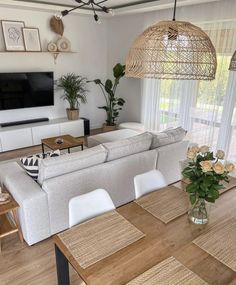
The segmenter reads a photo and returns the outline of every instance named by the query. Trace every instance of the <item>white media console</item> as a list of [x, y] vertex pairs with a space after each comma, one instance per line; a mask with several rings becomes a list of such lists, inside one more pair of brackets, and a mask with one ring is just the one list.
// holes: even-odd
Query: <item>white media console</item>
[[49, 137], [58, 136], [62, 135], [69, 134], [76, 137], [84, 136], [84, 120], [75, 120], [71, 121], [66, 118], [58, 118], [60, 119], [55, 119], [44, 122], [28, 124], [14, 126], [8, 127], [0, 127], [0, 152], [8, 151], [10, 150], [32, 146], [41, 144], [41, 139]]

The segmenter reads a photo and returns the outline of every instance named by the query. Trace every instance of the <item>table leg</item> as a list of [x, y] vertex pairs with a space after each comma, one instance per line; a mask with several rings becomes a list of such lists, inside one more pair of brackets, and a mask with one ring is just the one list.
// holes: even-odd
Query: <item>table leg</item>
[[18, 235], [21, 242], [25, 241], [23, 239], [23, 237], [19, 221], [17, 211], [17, 209], [13, 209], [12, 212], [14, 220], [15, 223], [18, 229]]
[[44, 144], [42, 142], [41, 146], [42, 144], [42, 152], [44, 155]]
[[70, 148], [68, 148], [68, 152], [70, 155]]
[[69, 266], [68, 261], [66, 258], [57, 246], [58, 245], [55, 245], [55, 249], [56, 263], [57, 271], [58, 285], [68, 285], [70, 284], [69, 271]]
[[83, 147], [84, 148], [82, 143], [81, 148], [82, 152], [83, 151]]

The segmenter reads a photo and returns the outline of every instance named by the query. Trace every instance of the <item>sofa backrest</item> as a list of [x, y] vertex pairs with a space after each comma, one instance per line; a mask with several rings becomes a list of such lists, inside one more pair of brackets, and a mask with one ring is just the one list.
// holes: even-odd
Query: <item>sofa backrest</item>
[[98, 146], [82, 151], [77, 152], [66, 155], [62, 155], [58, 157], [54, 157], [42, 160], [39, 166], [38, 182], [42, 185], [45, 180], [58, 176], [86, 168], [96, 165], [100, 164], [106, 161], [107, 151], [102, 145], [98, 145]]
[[152, 142], [151, 149], [159, 148], [160, 147], [178, 142], [182, 141], [184, 138], [186, 134], [186, 130], [185, 130], [181, 127], [177, 127], [175, 128], [170, 128], [165, 130], [161, 132], [152, 132], [153, 138]]
[[106, 161], [110, 161], [124, 157], [149, 150], [152, 143], [152, 136], [150, 133], [146, 132], [126, 139], [118, 140], [113, 142], [103, 143], [103, 145], [107, 151], [108, 152]]

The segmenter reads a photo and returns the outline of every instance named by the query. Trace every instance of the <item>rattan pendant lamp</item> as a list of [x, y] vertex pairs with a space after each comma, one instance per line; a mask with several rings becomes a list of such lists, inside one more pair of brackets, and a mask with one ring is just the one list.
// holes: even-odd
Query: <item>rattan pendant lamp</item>
[[217, 64], [216, 53], [215, 49], [210, 39], [204, 31], [198, 27], [188, 22], [180, 21], [175, 21], [176, 8], [177, 0], [175, 0], [174, 5], [173, 21], [162, 21], [146, 29], [134, 42], [128, 54], [126, 62], [126, 76], [129, 77], [146, 78], [169, 79], [174, 79], [209, 80], [213, 80], [215, 76]]
[[230, 71], [236, 71], [236, 51], [235, 51], [231, 59], [230, 65], [229, 68]]

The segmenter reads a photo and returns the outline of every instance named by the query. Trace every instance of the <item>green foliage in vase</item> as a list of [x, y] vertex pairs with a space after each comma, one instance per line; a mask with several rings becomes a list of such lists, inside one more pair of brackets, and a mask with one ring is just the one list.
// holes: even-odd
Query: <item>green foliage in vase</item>
[[68, 101], [71, 110], [75, 110], [76, 108], [77, 110], [80, 105], [80, 101], [82, 103], [87, 103], [86, 93], [88, 92], [87, 88], [86, 90], [87, 78], [77, 75], [73, 73], [69, 73], [66, 75], [64, 75], [58, 79], [57, 84], [57, 86], [63, 89], [64, 90], [64, 94], [62, 95], [62, 99]]
[[99, 78], [92, 81], [96, 84], [99, 85], [104, 96], [106, 103], [106, 105], [97, 108], [105, 110], [107, 116], [106, 120], [106, 124], [109, 126], [114, 126], [118, 117], [119, 117], [119, 113], [122, 109], [123, 105], [125, 104], [125, 100], [123, 98], [117, 97], [115, 95], [117, 88], [121, 78], [125, 75], [125, 65], [121, 65], [120, 62], [113, 67], [113, 71], [114, 81], [107, 79], [104, 85]]
[[224, 152], [220, 150], [217, 151], [215, 155], [210, 151], [208, 146], [203, 146], [199, 148], [198, 146], [194, 146], [187, 151], [187, 156], [189, 160], [188, 165], [182, 172], [183, 177], [188, 179], [190, 182], [185, 189], [189, 193], [190, 201], [192, 205], [200, 198], [212, 203], [219, 198], [219, 190], [224, 188], [222, 181], [229, 182], [229, 173], [234, 171], [234, 164], [221, 161], [224, 157]]

